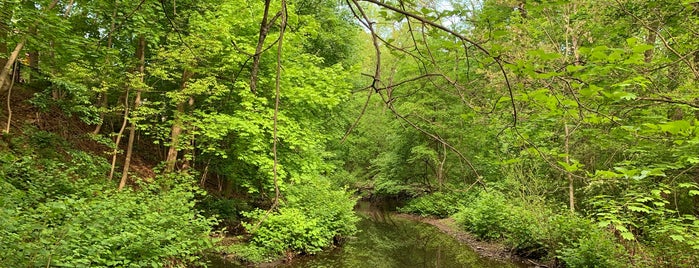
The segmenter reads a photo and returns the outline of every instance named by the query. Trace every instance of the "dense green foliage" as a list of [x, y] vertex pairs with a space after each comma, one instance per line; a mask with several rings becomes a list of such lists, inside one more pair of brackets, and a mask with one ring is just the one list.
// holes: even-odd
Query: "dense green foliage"
[[504, 241], [517, 253], [571, 267], [662, 266], [696, 266], [699, 262], [699, 62], [699, 3], [695, 1], [590, 1], [447, 0], [427, 1], [329, 0], [269, 1], [9, 0], [0, 3], [0, 93], [9, 98], [0, 118], [6, 126], [0, 151], [2, 216], [3, 262], [14, 266], [189, 265], [214, 244], [207, 236], [213, 226], [237, 240], [229, 249], [241, 258], [256, 262], [286, 255], [318, 253], [356, 232], [352, 189], [364, 197], [412, 198], [402, 210], [426, 216], [455, 217], [463, 227], [484, 239]]
[[[0, 142], [4, 150], [1, 162], [0, 184], [3, 192], [0, 212], [1, 240], [0, 258], [4, 263], [22, 267], [39, 266], [122, 266], [147, 267], [180, 266], [199, 261], [202, 251], [212, 247], [213, 242], [209, 236], [212, 227], [216, 222], [215, 218], [202, 217], [194, 207], [194, 197], [202, 192], [192, 185], [192, 177], [184, 174], [178, 174], [177, 183], [171, 185], [163, 184], [170, 179], [161, 176], [154, 179], [164, 183], [143, 184], [141, 190], [117, 192], [110, 183], [106, 183], [103, 176], [110, 167], [103, 159], [66, 147], [61, 147], [62, 139], [50, 133], [34, 132], [29, 141], [8, 135], [3, 136], [10, 143]], [[57, 148], [66, 149], [65, 153], [56, 153]]]
[[251, 244], [246, 246], [234, 246], [233, 251], [239, 254], [241, 258], [255, 262], [281, 255], [291, 256], [302, 253], [309, 254], [314, 254], [330, 246], [339, 239], [353, 235], [357, 230], [355, 225], [358, 220], [353, 211], [354, 203], [350, 195], [342, 190], [333, 190], [326, 181], [317, 180], [305, 182], [287, 193], [286, 198], [287, 200], [278, 211], [270, 212], [259, 210], [246, 213], [253, 222], [245, 224], [246, 229], [252, 234]]
[[[358, 179], [345, 184], [374, 188], [374, 194], [416, 197], [402, 211], [444, 217], [456, 214], [465, 228], [485, 239], [503, 240], [518, 253], [577, 267], [660, 266], [697, 266], [699, 220], [697, 171], [698, 115], [699, 58], [696, 29], [699, 24], [699, 6], [696, 2], [650, 1], [491, 1], [384, 2], [367, 0], [367, 17], [356, 15], [361, 22], [379, 21], [367, 31], [376, 37], [372, 60], [365, 66], [364, 85], [370, 85], [347, 105], [348, 112], [363, 116], [341, 149], [346, 169]], [[569, 225], [575, 226], [587, 235], [571, 236]], [[460, 192], [486, 191], [462, 198]]]

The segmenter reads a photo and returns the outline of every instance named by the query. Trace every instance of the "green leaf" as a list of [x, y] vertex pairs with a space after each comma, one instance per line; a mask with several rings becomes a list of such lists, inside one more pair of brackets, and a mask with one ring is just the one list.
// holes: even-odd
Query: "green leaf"
[[630, 241], [636, 240], [635, 239], [634, 235], [630, 232], [626, 231], [627, 232], [620, 232], [620, 236], [621, 235], [623, 239]]
[[683, 236], [679, 235], [672, 235], [668, 236], [673, 240], [676, 241], [681, 242], [685, 241], [685, 238]]
[[628, 209], [635, 212], [641, 212], [648, 213], [651, 211], [648, 208], [644, 207], [630, 205], [626, 207], [628, 208]]

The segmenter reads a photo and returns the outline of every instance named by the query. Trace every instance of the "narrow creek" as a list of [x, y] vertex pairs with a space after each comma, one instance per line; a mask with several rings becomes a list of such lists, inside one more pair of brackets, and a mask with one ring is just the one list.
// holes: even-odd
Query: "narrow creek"
[[[354, 268], [423, 267], [469, 267], [480, 268], [503, 267], [527, 267], [520, 264], [496, 261], [481, 256], [466, 245], [461, 244], [455, 239], [429, 224], [394, 216], [394, 214], [367, 202], [360, 202], [356, 210], [361, 219], [358, 225], [359, 233], [347, 241], [343, 246], [312, 256], [304, 256], [296, 258], [290, 263], [280, 264], [275, 267], [303, 268], [350, 267]], [[209, 265], [218, 268], [246, 267], [235, 264], [217, 262]]]

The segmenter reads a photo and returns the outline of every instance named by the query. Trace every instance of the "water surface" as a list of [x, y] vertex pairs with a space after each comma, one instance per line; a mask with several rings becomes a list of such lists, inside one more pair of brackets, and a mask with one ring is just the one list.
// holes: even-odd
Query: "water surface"
[[[438, 267], [472, 267], [476, 268], [505, 267], [525, 267], [517, 264], [500, 262], [482, 257], [465, 245], [461, 244], [452, 237], [443, 233], [434, 226], [412, 220], [395, 217], [389, 213], [363, 202], [358, 205], [357, 214], [362, 218], [358, 225], [360, 232], [340, 247], [311, 256], [304, 256], [296, 258], [290, 263], [277, 266], [277, 267], [304, 268], [346, 267], [351, 268], [375, 268]], [[217, 267], [241, 267], [232, 265], [223, 266], [213, 265]]]

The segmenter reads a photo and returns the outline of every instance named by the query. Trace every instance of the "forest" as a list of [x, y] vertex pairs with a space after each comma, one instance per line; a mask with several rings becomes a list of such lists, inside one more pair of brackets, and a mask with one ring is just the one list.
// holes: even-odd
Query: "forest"
[[360, 217], [354, 211], [358, 200], [394, 200], [401, 204], [397, 212], [433, 219], [449, 219], [481, 241], [503, 244], [508, 251], [543, 267], [699, 267], [699, 0], [551, 0], [224, 0], [0, 0], [0, 267], [201, 267], [213, 256], [230, 256], [242, 264], [257, 264], [314, 255], [340, 246], [357, 236]]

